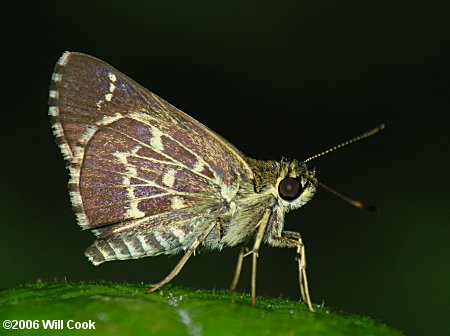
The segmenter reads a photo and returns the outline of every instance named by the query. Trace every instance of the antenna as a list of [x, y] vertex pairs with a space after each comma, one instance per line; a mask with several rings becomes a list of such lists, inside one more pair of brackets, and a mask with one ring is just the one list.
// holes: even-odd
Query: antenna
[[316, 177], [310, 175], [306, 175], [306, 177], [314, 183], [318, 185], [329, 192], [346, 202], [355, 207], [360, 209], [373, 212], [376, 211], [376, 206], [362, 203], [362, 202], [353, 199], [338, 192], [337, 191], [321, 182], [318, 181]]
[[[362, 134], [351, 139], [341, 143], [326, 150], [310, 157], [302, 162], [306, 163], [313, 160], [317, 158], [325, 155], [340, 148], [356, 142], [371, 136], [379, 132], [384, 129], [385, 125], [384, 123]], [[325, 188], [325, 189], [330, 188], [323, 185], [321, 186]], [[337, 191], [335, 191], [331, 193], [333, 193], [337, 195]], [[322, 184], [318, 182], [319, 186], [320, 185]]]
[[[340, 193], [337, 191], [321, 182], [319, 182], [315, 176], [309, 174], [305, 176], [312, 182], [316, 184], [344, 201], [357, 208], [368, 211], [375, 211], [376, 207], [373, 205], [369, 205], [353, 199]], [[326, 150], [310, 157], [303, 161], [305, 163], [313, 160], [317, 158], [325, 155], [340, 148], [356, 142], [376, 134], [384, 129], [385, 124], [380, 124], [380, 125], [362, 134], [351, 139], [341, 143]]]

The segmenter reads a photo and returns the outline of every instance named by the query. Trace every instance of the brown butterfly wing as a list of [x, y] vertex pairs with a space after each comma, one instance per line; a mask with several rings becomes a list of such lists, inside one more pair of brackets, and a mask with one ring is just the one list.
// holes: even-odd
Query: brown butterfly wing
[[49, 112], [57, 142], [67, 162], [71, 177], [69, 184], [71, 198], [80, 226], [89, 229], [117, 223], [120, 227], [131, 221], [149, 218], [150, 226], [155, 215], [177, 211], [192, 213], [193, 209], [219, 209], [221, 204], [231, 201], [243, 179], [248, 180], [252, 178], [252, 172], [240, 152], [218, 135], [200, 123], [147, 90], [104, 62], [85, 54], [66, 52], [56, 64], [50, 89]]

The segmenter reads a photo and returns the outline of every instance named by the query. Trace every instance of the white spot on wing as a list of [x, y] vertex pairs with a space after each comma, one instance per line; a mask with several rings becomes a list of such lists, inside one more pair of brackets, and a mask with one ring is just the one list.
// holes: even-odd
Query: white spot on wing
[[56, 82], [60, 82], [62, 79], [62, 75], [58, 73], [53, 73], [52, 76], [52, 81]]
[[[117, 247], [115, 241], [116, 240], [110, 240], [109, 243], [111, 247], [114, 251], [117, 259], [120, 260], [125, 260], [129, 259], [130, 255], [127, 253], [122, 253], [121, 248], [123, 246], [118, 245]], [[128, 246], [124, 240], [122, 239], [123, 240], [119, 240], [123, 243], [128, 247]]]
[[71, 52], [65, 51], [67, 52], [64, 52], [62, 56], [59, 59], [57, 63], [57, 64], [61, 66], [65, 66], [67, 64], [70, 53]]
[[164, 247], [165, 250], [169, 250], [171, 246], [169, 242], [157, 232], [154, 232], [155, 239], [157, 240], [160, 245]]
[[117, 113], [113, 116], [107, 116], [109, 115], [104, 116], [101, 120], [96, 123], [98, 125], [108, 125], [122, 118], [123, 116], [119, 113]]
[[198, 160], [197, 160], [194, 165], [193, 167], [193, 171], [198, 172], [199, 172], [203, 171], [204, 167], [204, 165], [202, 161]]
[[170, 228], [170, 232], [181, 242], [179, 243], [184, 243], [185, 239], [186, 239], [186, 235], [184, 231], [176, 227], [172, 227], [174, 228]]
[[70, 160], [71, 156], [72, 158], [72, 153], [69, 148], [66, 144], [60, 144], [59, 147], [62, 153], [64, 158]]
[[69, 166], [69, 171], [71, 178], [69, 182], [69, 183], [73, 183], [78, 184], [79, 182], [80, 173], [80, 169], [77, 167]]
[[72, 203], [75, 207], [78, 206], [82, 206], [82, 200], [81, 195], [77, 192], [73, 191], [75, 192], [70, 192], [70, 196], [71, 196]]
[[93, 136], [97, 131], [98, 129], [98, 127], [94, 126], [89, 126], [85, 131], [80, 137], [78, 141], [80, 145], [81, 144], [86, 144]]
[[50, 98], [58, 99], [59, 96], [58, 91], [52, 90], [50, 90], [49, 94]]
[[124, 239], [123, 240], [124, 244], [126, 245], [130, 253], [130, 255], [133, 259], [134, 258], [141, 256], [141, 252], [135, 248], [133, 243], [129, 242], [126, 238]]
[[[105, 260], [111, 259], [110, 258], [115, 256], [115, 254], [111, 253], [111, 251], [107, 249], [102, 248], [96, 241], [95, 244], [95, 248], [101, 253]], [[96, 265], [101, 264], [99, 263], [95, 263], [91, 258], [91, 256], [88, 256], [89, 259]], [[109, 244], [108, 244], [109, 246], [111, 245]], [[113, 250], [114, 252], [114, 249]]]
[[127, 157], [132, 154], [131, 153], [123, 152], [116, 152], [112, 154], [118, 159], [119, 163], [123, 164], [126, 167], [127, 171], [131, 176], [136, 177], [137, 175], [137, 171], [135, 167], [128, 164]]
[[176, 172], [174, 169], [170, 169], [164, 174], [163, 178], [163, 182], [166, 186], [171, 187], [172, 187], [175, 181], [175, 176]]
[[51, 116], [55, 116], [59, 115], [59, 111], [58, 107], [54, 106], [50, 106], [48, 112], [49, 110], [49, 115]]
[[81, 227], [82, 227], [88, 224], [88, 221], [86, 215], [83, 213], [77, 213], [76, 216], [78, 222]]
[[183, 201], [184, 200], [176, 196], [171, 199], [171, 207], [174, 211], [175, 210], [181, 209], [185, 207], [185, 205]]
[[114, 73], [110, 72], [109, 71], [108, 76], [111, 82], [115, 82], [117, 79]]
[[[65, 159], [69, 159], [72, 157], [72, 153], [67, 144], [68, 143], [62, 142], [63, 143], [59, 144], [59, 147]], [[56, 137], [64, 137], [64, 135], [62, 127], [60, 123], [55, 123], [52, 125], [53, 133]], [[51, 113], [50, 110], [49, 113]]]
[[113, 97], [113, 93], [116, 88], [116, 87], [113, 83], [117, 80], [116, 75], [111, 72], [109, 72], [108, 75], [109, 81], [110, 79], [109, 92], [105, 94], [104, 98], [106, 99], [104, 100], [100, 100], [96, 103], [97, 107], [97, 110], [100, 110], [101, 108], [102, 103], [106, 101], [109, 102], [111, 101]]
[[58, 123], [59, 124], [54, 124], [53, 127], [53, 134], [57, 137], [62, 137], [64, 135], [63, 130], [60, 124]]
[[135, 237], [138, 239], [142, 247], [145, 252], [153, 252], [154, 250], [154, 249], [151, 245], [147, 244], [144, 238], [141, 234], [137, 234]]
[[97, 109], [98, 110], [102, 109], [101, 108], [101, 105], [104, 101], [105, 100], [100, 100], [96, 103]]
[[150, 132], [152, 136], [150, 143], [153, 148], [154, 149], [161, 152], [165, 149], [164, 148], [161, 137], [163, 134], [159, 129], [153, 126], [150, 126]]
[[134, 187], [130, 185], [130, 181], [128, 177], [124, 177], [123, 180], [123, 185], [127, 185], [128, 182], [127, 193], [128, 199], [130, 200], [129, 205], [129, 207], [124, 215], [124, 217], [128, 219], [133, 218], [133, 219], [145, 217], [145, 213], [138, 209], [139, 202], [134, 199], [135, 198], [134, 193]]
[[[95, 261], [92, 255], [87, 255], [88, 260], [95, 266], [101, 265], [100, 264], [104, 261], [99, 262]], [[102, 254], [103, 258], [104, 256], [103, 254], [97, 247], [97, 250], [99, 250], [99, 253]]]
[[127, 171], [128, 175], [124, 175], [122, 181], [123, 186], [126, 187], [128, 202], [129, 200], [129, 206], [127, 210], [123, 216], [128, 219], [133, 218], [141, 218], [145, 216], [145, 212], [141, 211], [138, 207], [139, 203], [134, 194], [134, 189], [135, 187], [131, 184], [129, 176], [136, 177], [137, 175], [137, 171], [135, 167], [129, 164], [127, 159], [129, 155], [130, 156], [135, 155], [137, 151], [142, 147], [136, 146], [131, 153], [123, 152], [116, 152], [113, 154], [118, 160], [124, 166]]
[[[131, 219], [141, 218], [145, 216], [145, 213], [138, 209], [138, 206], [139, 202], [135, 201], [131, 201], [130, 203], [130, 207], [123, 216], [127, 219]], [[132, 188], [128, 188], [129, 191]]]
[[234, 197], [236, 193], [236, 191], [232, 186], [228, 186], [222, 185], [221, 188], [221, 194], [224, 199], [228, 202], [230, 202]]

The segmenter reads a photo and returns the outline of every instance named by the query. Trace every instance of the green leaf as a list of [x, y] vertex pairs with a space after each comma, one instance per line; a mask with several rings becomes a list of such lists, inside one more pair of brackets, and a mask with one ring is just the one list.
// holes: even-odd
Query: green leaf
[[[18, 330], [9, 331], [15, 335], [37, 335], [55, 333], [49, 330], [45, 332], [42, 320], [63, 320], [63, 328], [57, 334], [110, 335], [187, 335], [193, 336], [208, 335], [387, 335], [401, 335], [400, 332], [367, 317], [334, 312], [327, 308], [316, 306], [317, 314], [310, 313], [304, 304], [280, 298], [258, 297], [258, 306], [251, 306], [249, 294], [233, 293], [222, 291], [207, 291], [168, 287], [149, 295], [144, 294], [145, 286], [104, 282], [100, 283], [38, 283], [17, 288], [7, 289], [0, 292], [0, 315], [3, 320], [37, 320], [38, 329]], [[67, 328], [76, 326], [71, 320], [78, 322], [95, 321], [95, 331], [71, 330]]]

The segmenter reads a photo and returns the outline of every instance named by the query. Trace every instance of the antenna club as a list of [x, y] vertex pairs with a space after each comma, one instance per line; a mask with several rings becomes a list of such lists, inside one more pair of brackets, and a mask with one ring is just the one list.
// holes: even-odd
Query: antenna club
[[362, 203], [362, 202], [354, 200], [352, 200], [351, 204], [358, 208], [366, 211], [375, 212], [377, 210], [376, 206]]
[[323, 183], [317, 180], [318, 179], [314, 176], [307, 174], [306, 177], [312, 182], [316, 184], [342, 200], [355, 207], [359, 209], [372, 212], [376, 211], [376, 207], [373, 205], [366, 204], [359, 201], [353, 199], [347, 196], [342, 194], [334, 189]]

